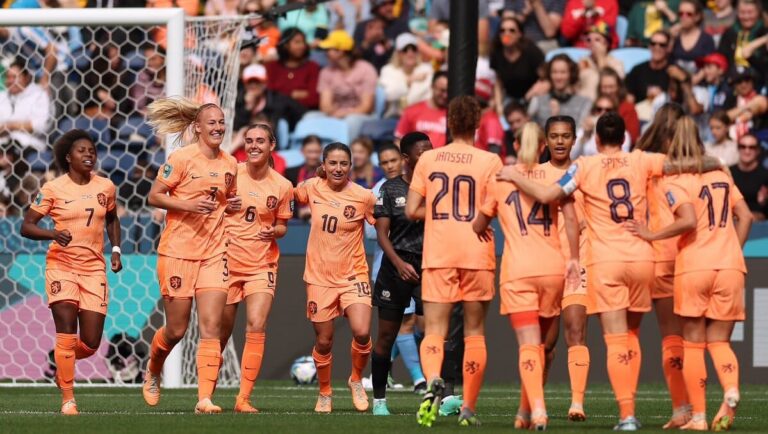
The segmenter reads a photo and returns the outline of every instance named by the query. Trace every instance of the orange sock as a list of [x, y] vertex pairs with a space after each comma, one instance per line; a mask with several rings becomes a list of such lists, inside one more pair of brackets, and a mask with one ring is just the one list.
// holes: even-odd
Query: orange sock
[[369, 338], [366, 344], [362, 345], [353, 339], [351, 345], [352, 372], [350, 377], [352, 381], [361, 381], [363, 371], [367, 365], [370, 355], [372, 347], [372, 340]]
[[531, 415], [531, 409], [529, 396], [526, 389], [524, 380], [523, 382], [521, 377], [521, 381], [520, 400], [518, 410], [518, 415]]
[[62, 403], [75, 398], [73, 393], [75, 370], [75, 351], [78, 339], [77, 334], [71, 334], [57, 333], [54, 353], [54, 357], [57, 368], [56, 374], [62, 398]]
[[316, 368], [320, 394], [327, 396], [332, 396], [331, 379], [332, 357], [332, 353], [325, 354], [325, 355], [318, 353], [314, 347], [312, 354]]
[[604, 337], [607, 348], [607, 369], [610, 382], [619, 406], [620, 415], [620, 419], [624, 419], [629, 416], [634, 416], [635, 406], [632, 384], [632, 373], [628, 345], [628, 333], [618, 333], [616, 334], [605, 334]]
[[423, 373], [428, 382], [430, 382], [435, 378], [440, 377], [441, 370], [444, 354], [444, 337], [437, 335], [426, 335], [423, 339], [420, 348], [420, 359]]
[[683, 375], [683, 340], [681, 336], [677, 335], [672, 335], [665, 337], [662, 341], [662, 365], [665, 378], [669, 391], [672, 403], [673, 409], [678, 409], [688, 404], [688, 398]]
[[572, 396], [572, 403], [576, 404], [583, 405], [586, 386], [587, 382], [590, 363], [590, 355], [589, 350], [586, 346], [580, 345], [569, 347], [568, 354], [568, 366]]
[[78, 360], [87, 358], [93, 355], [98, 349], [91, 348], [84, 343], [78, 339], [75, 349], [75, 355]]
[[730, 342], [710, 342], [707, 346], [710, 355], [713, 361], [720, 382], [724, 392], [734, 388], [738, 390], [739, 384], [739, 366], [738, 361], [731, 347]]
[[631, 374], [631, 381], [633, 396], [636, 396], [637, 392], [642, 361], [642, 356], [639, 338], [639, 329], [629, 329], [628, 333], [627, 344], [629, 349]]
[[464, 338], [465, 347], [463, 361], [463, 393], [464, 402], [462, 408], [467, 408], [474, 412], [483, 381], [487, 360], [487, 351], [484, 336], [470, 336]]
[[249, 399], [253, 388], [258, 377], [262, 362], [265, 344], [265, 333], [246, 333], [246, 338], [242, 357], [241, 370], [241, 380], [238, 398], [243, 399]]
[[150, 359], [148, 365], [148, 369], [153, 375], [157, 376], [161, 374], [165, 360], [173, 348], [173, 345], [169, 345], [166, 340], [164, 334], [164, 327], [162, 327], [156, 331], [151, 344], [150, 355]]
[[543, 366], [544, 362], [541, 357], [539, 345], [521, 345], [519, 349], [519, 369], [521, 381], [524, 385], [527, 396], [528, 396], [529, 408], [535, 411], [541, 410], [545, 410], [543, 383]]
[[706, 414], [706, 383], [707, 375], [704, 352], [706, 347], [706, 343], [699, 343], [684, 341], [684, 352], [683, 375], [689, 400], [694, 414]]
[[218, 376], [219, 369], [221, 362], [221, 352], [219, 339], [199, 339], [197, 354], [198, 388], [198, 399], [212, 398], [213, 392], [215, 388]]

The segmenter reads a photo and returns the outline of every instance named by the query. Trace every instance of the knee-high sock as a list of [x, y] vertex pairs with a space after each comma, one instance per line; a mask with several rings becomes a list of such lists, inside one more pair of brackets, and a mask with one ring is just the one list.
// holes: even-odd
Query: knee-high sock
[[731, 389], [739, 390], [739, 363], [731, 347], [730, 342], [710, 342], [707, 346], [710, 355], [716, 368], [718, 377], [724, 392], [726, 392]]
[[355, 340], [353, 338], [351, 345], [351, 354], [352, 364], [351, 381], [361, 381], [362, 374], [366, 366], [371, 353], [372, 345], [370, 337], [365, 344], [360, 344]]
[[689, 403], [685, 384], [683, 376], [683, 359], [684, 355], [683, 340], [681, 336], [677, 335], [669, 335], [662, 340], [662, 362], [663, 370], [672, 403], [673, 409], [679, 409]]
[[689, 400], [694, 414], [706, 414], [706, 384], [707, 374], [704, 355], [706, 344], [684, 341], [684, 352], [683, 375]]
[[477, 401], [483, 381], [487, 360], [487, 352], [484, 336], [470, 336], [464, 338], [465, 348], [463, 362], [464, 393], [463, 397], [464, 399], [463, 408], [467, 408], [472, 411], [475, 411]]
[[387, 378], [391, 367], [391, 360], [389, 356], [384, 355], [380, 355], [374, 350], [371, 356], [372, 366], [372, 383], [374, 395], [374, 399], [384, 399], [386, 395]]
[[57, 369], [56, 373], [57, 381], [62, 397], [62, 403], [74, 398], [73, 388], [74, 384], [75, 368], [75, 363], [76, 357], [75, 352], [78, 339], [77, 334], [71, 334], [57, 333], [54, 354]]
[[521, 378], [521, 382], [524, 386], [529, 404], [529, 408], [535, 411], [545, 410], [543, 386], [543, 379], [544, 361], [541, 357], [538, 345], [521, 345], [519, 348], [519, 370]]
[[263, 358], [265, 343], [265, 333], [246, 333], [246, 338], [242, 357], [241, 368], [241, 379], [240, 388], [238, 396], [239, 399], [249, 399], [259, 374]]
[[217, 382], [219, 369], [221, 365], [221, 349], [219, 339], [199, 339], [197, 354], [198, 388], [198, 399], [201, 400], [207, 398], [211, 399]]
[[576, 345], [569, 348], [568, 353], [568, 366], [570, 381], [572, 396], [572, 404], [583, 405], [585, 392], [590, 364], [590, 355], [589, 350], [586, 346], [580, 345]]
[[151, 344], [150, 357], [148, 365], [148, 369], [153, 375], [157, 376], [161, 374], [165, 360], [168, 356], [173, 348], [166, 340], [164, 334], [164, 327], [162, 327], [156, 331]]
[[401, 334], [397, 336], [395, 343], [395, 348], [398, 348], [403, 359], [405, 365], [409, 372], [413, 382], [416, 383], [424, 380], [424, 376], [421, 367], [419, 359], [419, 352], [414, 335], [412, 334]]
[[324, 355], [317, 352], [316, 348], [313, 348], [313, 352], [312, 354], [316, 368], [320, 394], [328, 396], [332, 396], [331, 381], [332, 353], [324, 354]]
[[441, 367], [443, 362], [444, 348], [444, 337], [437, 335], [428, 335], [423, 338], [420, 348], [420, 358], [423, 371], [427, 381], [431, 381], [435, 378], [440, 377]]
[[624, 419], [629, 416], [634, 416], [635, 406], [632, 384], [632, 371], [630, 365], [630, 358], [627, 340], [627, 333], [618, 333], [616, 334], [605, 334], [604, 337], [607, 348], [607, 369], [610, 382], [618, 403], [620, 414], [620, 418]]
[[633, 396], [635, 396], [638, 388], [640, 372], [642, 363], [642, 355], [639, 338], [639, 329], [629, 329], [627, 342], [629, 350], [631, 374]]

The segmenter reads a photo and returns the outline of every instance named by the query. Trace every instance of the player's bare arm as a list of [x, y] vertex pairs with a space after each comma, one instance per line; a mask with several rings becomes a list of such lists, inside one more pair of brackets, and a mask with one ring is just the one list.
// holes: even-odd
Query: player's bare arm
[[161, 182], [156, 181], [152, 186], [148, 196], [148, 204], [154, 207], [164, 209], [170, 211], [177, 211], [201, 214], [210, 214], [218, 207], [218, 203], [209, 196], [204, 197], [195, 201], [188, 201], [175, 198], [168, 195], [170, 188]]
[[684, 173], [697, 173], [701, 170], [703, 173], [724, 169], [723, 165], [719, 158], [708, 156], [703, 156], [701, 160], [701, 168], [695, 159], [691, 158], [682, 160], [677, 162], [673, 162], [669, 160], [664, 160], [663, 171], [663, 175], [668, 175]]
[[424, 198], [423, 196], [411, 189], [410, 189], [408, 193], [405, 210], [406, 217], [411, 220], [416, 221], [425, 220], [426, 216], [426, 208]]
[[513, 166], [506, 166], [497, 174], [496, 181], [512, 182], [516, 184], [518, 188], [526, 194], [532, 197], [543, 204], [547, 204], [561, 199], [566, 197], [566, 193], [557, 182], [549, 185], [543, 185], [526, 177]]
[[34, 240], [52, 240], [65, 247], [72, 241], [72, 234], [67, 230], [45, 229], [38, 226], [38, 222], [45, 216], [33, 210], [28, 210], [25, 214], [21, 229], [21, 235], [26, 238]]
[[742, 199], [735, 203], [733, 210], [733, 214], [735, 222], [735, 226], [740, 245], [743, 247], [749, 236], [750, 231], [753, 219], [753, 215], [748, 206], [745, 200]]
[[284, 237], [287, 232], [287, 219], [277, 219], [273, 225], [262, 226], [258, 234], [256, 235], [259, 240], [264, 241], [269, 241], [277, 239]]
[[625, 228], [634, 235], [647, 241], [655, 241], [674, 237], [695, 229], [697, 221], [693, 204], [686, 203], [679, 206], [675, 211], [675, 221], [669, 225], [655, 232], [653, 232], [647, 227], [645, 223], [637, 220], [627, 220], [624, 224]]
[[[107, 233], [111, 246], [120, 248], [121, 243], [121, 234], [120, 221], [118, 216], [116, 207], [107, 212], [105, 219]], [[111, 255], [111, 270], [116, 273], [122, 270], [121, 256], [120, 252], [113, 251]]]

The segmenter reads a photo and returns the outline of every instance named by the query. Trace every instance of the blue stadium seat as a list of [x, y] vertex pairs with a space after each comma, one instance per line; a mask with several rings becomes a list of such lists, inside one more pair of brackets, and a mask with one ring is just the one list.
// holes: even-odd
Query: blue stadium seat
[[44, 151], [42, 152], [32, 152], [28, 154], [25, 158], [29, 164], [32, 171], [39, 172], [45, 172], [54, 165], [54, 157], [52, 151]]
[[380, 119], [384, 114], [386, 107], [386, 95], [385, 91], [383, 87], [379, 85], [377, 85], [375, 94], [374, 111], [375, 116]]
[[629, 74], [633, 68], [639, 64], [650, 60], [650, 51], [645, 48], [630, 47], [628, 48], [622, 48], [610, 51], [610, 55], [621, 61], [624, 66], [624, 73]]
[[294, 131], [291, 141], [291, 148], [295, 147], [299, 147], [303, 139], [309, 135], [316, 135], [320, 137], [325, 144], [337, 141], [344, 143], [349, 143], [348, 130], [347, 124], [343, 121], [338, 119], [322, 115], [304, 117], [297, 125]]
[[129, 139], [134, 134], [149, 140], [154, 138], [154, 134], [150, 125], [146, 123], [144, 118], [140, 116], [131, 116], [120, 125], [118, 129], [117, 136], [122, 139]]
[[565, 54], [569, 56], [574, 62], [579, 62], [583, 58], [589, 55], [590, 53], [588, 49], [575, 47], [565, 47], [563, 48], [559, 48], [549, 51], [546, 55], [546, 61], [548, 62], [555, 56], [559, 54]]
[[277, 123], [276, 129], [277, 141], [277, 149], [287, 149], [290, 145], [290, 133], [289, 126], [288, 122], [284, 119], [279, 119]]
[[304, 159], [303, 155], [299, 149], [288, 149], [286, 150], [281, 150], [277, 153], [283, 157], [286, 163], [287, 168], [297, 167], [304, 164]]
[[616, 27], [616, 32], [619, 39], [619, 47], [622, 48], [624, 47], [628, 30], [629, 23], [627, 18], [623, 16], [619, 15], [617, 18]]
[[[82, 115], [74, 117], [65, 117], [59, 122], [58, 131], [62, 132], [66, 132], [73, 129], [82, 129], [89, 133], [96, 144], [97, 148], [105, 149], [112, 143], [112, 133], [110, 129], [109, 121], [105, 119], [91, 119]], [[55, 141], [58, 136], [51, 138]]]

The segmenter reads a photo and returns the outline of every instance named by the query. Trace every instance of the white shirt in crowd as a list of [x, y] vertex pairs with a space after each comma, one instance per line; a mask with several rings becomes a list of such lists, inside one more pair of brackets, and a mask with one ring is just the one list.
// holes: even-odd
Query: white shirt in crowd
[[431, 84], [433, 73], [433, 69], [431, 65], [427, 63], [422, 63], [416, 66], [411, 76], [419, 80], [412, 81], [409, 87], [406, 75], [402, 68], [396, 67], [391, 64], [387, 64], [382, 68], [379, 83], [383, 88], [385, 92], [387, 104], [387, 108], [384, 117], [392, 117], [399, 116], [404, 108], [413, 104], [429, 99], [431, 96]]
[[0, 145], [15, 139], [24, 149], [31, 148], [40, 152], [47, 148], [45, 137], [51, 118], [51, 111], [50, 100], [47, 92], [37, 84], [31, 83], [20, 93], [15, 95], [10, 95], [8, 91], [0, 91], [0, 124], [11, 121], [22, 122], [31, 121], [33, 131], [31, 133], [23, 131], [13, 131], [8, 135], [0, 136]]
[[[571, 159], [574, 160], [581, 156], [590, 156], [598, 153], [594, 132], [587, 137], [585, 137], [585, 133], [583, 129], [579, 128], [577, 131], [577, 139], [571, 151]], [[624, 141], [621, 147], [622, 151], [630, 152], [631, 144], [631, 139], [628, 133], [625, 130]]]

